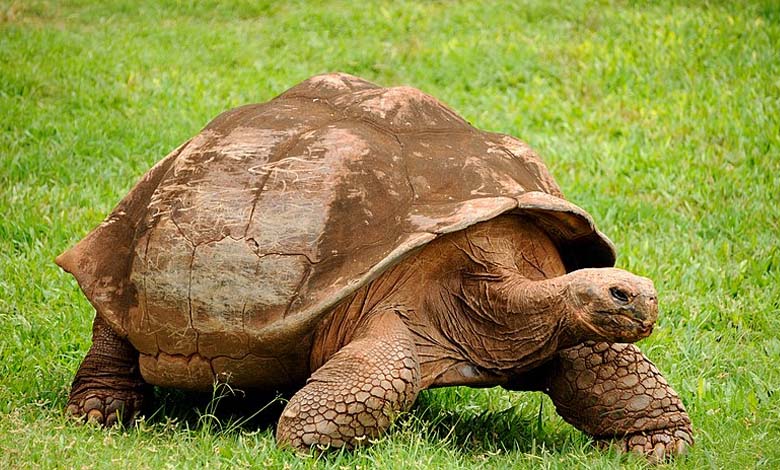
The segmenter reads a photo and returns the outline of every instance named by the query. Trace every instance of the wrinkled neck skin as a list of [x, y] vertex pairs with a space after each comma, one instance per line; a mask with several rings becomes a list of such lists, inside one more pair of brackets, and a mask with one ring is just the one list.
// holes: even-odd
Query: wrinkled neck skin
[[[496, 328], [506, 334], [497, 340], [508, 345], [508, 357], [494, 357], [494, 366], [501, 369], [525, 367], [516, 363], [531, 359], [533, 348], [542, 348], [545, 343], [549, 343], [553, 350], [563, 349], [576, 345], [589, 335], [579, 318], [579, 306], [576, 296], [570, 294], [570, 276], [563, 275], [545, 279], [531, 279], [516, 271], [505, 270], [499, 277], [468, 275], [461, 284], [462, 310], [490, 320], [484, 324], [486, 329]], [[484, 356], [490, 356], [491, 352], [486, 352]], [[541, 359], [549, 359], [548, 355]]]
[[[462, 280], [443, 285], [438, 299], [430, 299], [422, 306], [426, 316], [434, 321], [437, 329], [447, 341], [433, 348], [431, 371], [431, 386], [468, 385], [490, 386], [504, 383], [507, 377], [535, 367], [549, 359], [557, 351], [581, 342], [582, 332], [577, 329], [576, 313], [568, 298], [565, 276], [542, 280], [530, 279], [515, 271], [506, 271], [499, 275], [468, 273]], [[441, 359], [458, 357], [442, 374], [439, 370], [447, 362]], [[450, 354], [445, 356], [438, 352], [445, 348]]]
[[442, 237], [406, 259], [365, 287], [335, 309], [330, 318], [321, 325], [315, 336], [310, 365], [314, 371], [351, 339], [369, 315], [381, 308], [392, 307], [402, 318], [414, 337], [420, 359], [423, 387], [466, 385], [483, 387], [504, 384], [509, 376], [528, 370], [549, 359], [556, 351], [581, 342], [584, 334], [577, 321], [577, 306], [567, 292], [568, 281], [563, 264], [553, 243], [535, 226], [517, 216], [506, 216]]

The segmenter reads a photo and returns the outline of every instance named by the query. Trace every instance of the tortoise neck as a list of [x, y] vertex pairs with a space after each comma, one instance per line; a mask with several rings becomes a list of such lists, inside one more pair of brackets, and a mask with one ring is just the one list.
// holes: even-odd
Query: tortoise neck
[[585, 339], [587, 332], [583, 327], [578, 313], [580, 306], [570, 290], [571, 276], [565, 275], [539, 280], [531, 280], [517, 276], [508, 278], [498, 290], [506, 297], [505, 304], [508, 322], [518, 325], [523, 325], [534, 319], [541, 323], [546, 323], [551, 327], [550, 335], [559, 350], [576, 345]]
[[458, 385], [490, 386], [502, 383], [507, 375], [534, 368], [547, 360], [557, 351], [581, 342], [582, 333], [578, 327], [576, 308], [569, 299], [567, 277], [563, 276], [540, 280], [531, 280], [516, 273], [507, 271], [488, 275], [465, 275], [452, 270], [451, 275], [433, 275], [418, 264], [401, 263], [359, 291], [334, 311], [330, 321], [323, 322], [312, 356], [312, 367], [316, 368], [347, 343], [368, 320], [372, 312], [390, 305], [399, 307], [396, 311], [413, 335], [419, 356], [423, 386]]
[[[576, 306], [571, 305], [566, 276], [540, 280], [531, 280], [514, 272], [506, 271], [498, 274], [465, 277], [460, 283], [459, 291], [451, 292], [457, 310], [445, 318], [453, 316], [460, 320], [458, 323], [445, 321], [442, 327], [458, 338], [460, 344], [465, 345], [470, 360], [490, 370], [527, 369], [547, 360], [557, 350], [577, 344], [581, 339], [576, 313]], [[465, 326], [462, 319], [468, 322]]]

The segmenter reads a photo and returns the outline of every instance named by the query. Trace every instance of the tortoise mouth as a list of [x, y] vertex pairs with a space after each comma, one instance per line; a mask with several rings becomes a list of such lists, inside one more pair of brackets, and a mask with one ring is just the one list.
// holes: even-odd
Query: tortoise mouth
[[608, 320], [605, 325], [593, 324], [590, 322], [586, 322], [591, 330], [600, 335], [606, 338], [612, 338], [616, 341], [627, 342], [637, 341], [647, 337], [653, 332], [654, 326], [654, 322], [646, 320], [641, 320], [631, 315], [622, 312], [606, 311], [597, 311], [596, 315]]
[[654, 325], [652, 324], [648, 325], [642, 325], [639, 330], [640, 338], [644, 338], [649, 336], [653, 333]]

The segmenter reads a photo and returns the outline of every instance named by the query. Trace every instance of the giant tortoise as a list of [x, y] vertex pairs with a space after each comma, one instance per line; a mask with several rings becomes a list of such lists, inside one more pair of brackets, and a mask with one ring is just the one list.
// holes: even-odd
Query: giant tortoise
[[544, 391], [565, 420], [599, 440], [616, 441], [622, 448], [661, 457], [683, 451], [692, 441], [690, 421], [679, 398], [650, 361], [631, 343], [649, 335], [657, 315], [657, 296], [651, 280], [614, 268], [615, 250], [585, 211], [566, 200], [540, 158], [524, 143], [510, 136], [478, 130], [431, 96], [410, 87], [383, 88], [348, 74], [313, 76], [267, 103], [244, 106], [225, 112], [152, 168], [99, 226], [56, 260], [62, 268], [73, 274], [96, 311], [92, 345], [73, 382], [67, 409], [74, 415], [106, 425], [129, 420], [139, 411], [150, 385], [209, 391], [217, 381], [247, 390], [288, 390], [292, 395], [278, 422], [277, 441], [301, 449], [316, 445], [351, 447], [383, 432], [398, 412], [408, 409], [422, 389], [458, 385]]

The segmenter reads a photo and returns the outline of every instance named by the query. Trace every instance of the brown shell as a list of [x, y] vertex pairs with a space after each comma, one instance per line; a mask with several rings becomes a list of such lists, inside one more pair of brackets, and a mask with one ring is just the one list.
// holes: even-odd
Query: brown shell
[[[441, 103], [418, 90], [406, 87], [384, 88], [345, 73], [312, 77], [267, 103], [244, 106], [225, 112], [150, 170], [100, 226], [56, 261], [74, 275], [99, 314], [144, 355], [152, 358], [161, 353], [180, 359], [190, 375], [209, 372], [207, 367], [195, 367], [189, 362], [209, 359], [214, 370], [230, 370], [230, 363], [254, 354], [260, 366], [285, 370], [281, 354], [302, 349], [301, 343], [330, 308], [407, 255], [437, 237], [511, 211], [532, 215], [553, 237], [569, 270], [590, 266], [611, 266], [615, 260], [611, 242], [595, 229], [589, 214], [566, 201], [541, 160], [526, 144], [512, 137], [478, 130]], [[145, 374], [164, 373], [148, 362]]]

